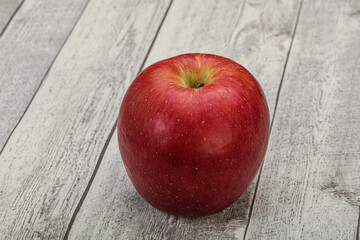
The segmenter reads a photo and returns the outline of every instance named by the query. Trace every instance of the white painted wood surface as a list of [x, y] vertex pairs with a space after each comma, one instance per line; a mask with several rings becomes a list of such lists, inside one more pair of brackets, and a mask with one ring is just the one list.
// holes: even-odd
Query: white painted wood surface
[[[360, 67], [360, 2], [356, 0], [301, 0], [248, 0], [235, 1], [167, 0], [158, 1], [92, 0], [85, 9], [86, 1], [26, 0], [16, 12], [21, 0], [0, 0], [0, 28], [6, 26], [6, 30], [0, 37], [0, 239], [117, 239], [359, 239], [360, 225]], [[257, 190], [255, 181], [237, 202], [220, 213], [202, 218], [178, 218], [155, 210], [138, 195], [127, 177], [118, 149], [116, 135], [112, 132], [123, 94], [141, 67], [184, 52], [208, 52], [232, 58], [247, 67], [256, 77], [264, 88], [271, 113], [275, 115], [269, 148]], [[285, 65], [286, 69], [277, 105], [277, 95]], [[301, 8], [299, 22], [296, 17]]]
[[14, 14], [20, 6], [23, 1], [24, 0], [0, 0], [0, 36], [1, 38], [1, 34], [4, 30], [8, 24]]
[[[138, 72], [167, 8], [169, 1], [160, 1], [92, 0], [89, 4], [56, 60], [22, 119], [11, 136], [0, 157], [0, 239], [13, 237], [17, 239], [46, 239], [63, 238], [72, 216], [97, 164], [99, 157], [116, 119], [124, 89]], [[28, 28], [36, 28], [40, 26], [27, 26], [17, 37], [26, 41]], [[44, 9], [40, 12], [34, 12], [34, 18], [39, 14], [55, 14]], [[42, 28], [47, 29], [48, 22], [39, 23]], [[17, 66], [14, 61], [8, 68]], [[20, 10], [27, 11], [24, 4]], [[23, 46], [20, 42], [13, 48]], [[30, 65], [22, 68], [35, 68]], [[74, 7], [80, 1], [74, 1]], [[65, 1], [58, 1], [60, 6]], [[11, 53], [5, 55], [11, 57]]]
[[[63, 1], [53, 0], [42, 1], [34, 0], [26, 0], [22, 5], [15, 15], [5, 31], [0, 38], [0, 130], [0, 152], [14, 128], [20, 120], [33, 96], [41, 83], [47, 72], [78, 19], [88, 0], [61, 0]], [[15, 2], [8, 2], [9, 5], [15, 3]]]
[[[300, 1], [207, 1], [205, 5], [203, 1], [175, 1], [171, 7], [152, 49], [145, 66], [165, 58], [187, 52], [210, 52], [231, 58], [245, 65], [257, 78], [264, 88], [272, 113], [274, 108], [277, 92], [282, 75], [300, 5]], [[208, 217], [195, 219], [179, 218], [159, 212], [146, 203], [136, 192], [125, 172], [119, 152], [115, 132], [108, 147], [93, 183], [77, 216], [70, 232], [69, 239], [91, 238], [96, 239], [104, 238], [129, 239], [224, 239], [243, 238], [255, 187], [256, 180], [243, 196], [229, 208], [218, 214]]]
[[360, 2], [356, 0], [345, 1], [339, 0], [330, 0], [308, 1], [304, 0], [302, 9], [279, 100], [267, 156], [263, 168], [246, 239], [356, 239], [358, 225], [360, 198], [360, 31]]

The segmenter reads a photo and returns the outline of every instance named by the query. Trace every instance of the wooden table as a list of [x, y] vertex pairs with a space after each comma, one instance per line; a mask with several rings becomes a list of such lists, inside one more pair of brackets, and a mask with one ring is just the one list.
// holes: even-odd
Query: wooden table
[[[242, 0], [238, 1], [162, 0], [129, 1], [123, 0], [0, 0], [0, 239], [185, 239], [359, 239], [360, 165], [360, 0]], [[159, 60], [187, 52], [208, 52], [231, 58], [248, 68], [260, 82], [266, 94], [272, 118], [270, 143], [262, 168], [250, 187], [236, 203], [218, 214], [201, 218], [183, 218], [165, 214], [154, 209], [141, 198], [128, 179], [118, 150], [115, 127], [119, 107], [124, 93], [134, 77], [145, 67]]]

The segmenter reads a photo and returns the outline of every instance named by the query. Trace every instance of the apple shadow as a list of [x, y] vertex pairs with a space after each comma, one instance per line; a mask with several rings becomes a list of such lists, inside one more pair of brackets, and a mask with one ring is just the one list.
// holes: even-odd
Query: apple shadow
[[[228, 234], [233, 232], [237, 230], [236, 228], [241, 228], [245, 229], [249, 218], [249, 213], [251, 206], [254, 189], [251, 185], [242, 195], [240, 198], [227, 208], [215, 214], [207, 216], [201, 217], [178, 217], [178, 222], [188, 227], [190, 226], [195, 229], [199, 229], [211, 232], [218, 232], [224, 234]], [[233, 229], [233, 231], [229, 231], [229, 228]]]
[[[253, 182], [248, 189], [244, 192], [240, 198], [227, 208], [215, 214], [202, 217], [179, 217], [162, 212], [153, 207], [140, 196], [132, 186], [126, 193], [126, 200], [131, 211], [131, 215], [136, 218], [136, 223], [131, 231], [140, 238], [148, 236], [159, 229], [163, 229], [158, 237], [162, 239], [174, 239], [175, 235], [177, 240], [182, 238], [180, 237], [195, 237], [200, 236], [205, 239], [212, 239], [217, 236], [223, 239], [229, 238], [233, 238], [237, 231], [243, 231], [246, 227], [248, 220], [254, 190], [255, 182]], [[136, 231], [139, 235], [135, 234]]]

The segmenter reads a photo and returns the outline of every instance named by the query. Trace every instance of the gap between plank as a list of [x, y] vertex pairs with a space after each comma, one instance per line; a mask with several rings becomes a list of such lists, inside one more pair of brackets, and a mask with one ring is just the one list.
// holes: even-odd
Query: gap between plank
[[[295, 36], [299, 20], [303, 2], [303, 0], [301, 0], [295, 24], [294, 30], [287, 55], [285, 62], [281, 79], [277, 93], [275, 105], [273, 114], [270, 127], [270, 135], [271, 135], [273, 125], [277, 108], [278, 103], [283, 82], [290, 54]], [[259, 173], [255, 188], [254, 194], [251, 205], [248, 217], [248, 221], [245, 229], [244, 236], [243, 240], [245, 240], [250, 222], [255, 201], [257, 193], [261, 175], [263, 167], [264, 161], [259, 169]], [[270, 140], [270, 136], [269, 135], [269, 138]]]
[[0, 33], [0, 38], [5, 31], [9, 25], [13, 18], [17, 13], [20, 8], [23, 4], [25, 0], [23, 0], [17, 7], [12, 15], [6, 24], [3, 29]]
[[[100, 166], [105, 153], [112, 137], [115, 131], [117, 124], [117, 118], [113, 126], [102, 150], [100, 154], [99, 158], [86, 188], [85, 189], [83, 194], [71, 218], [64, 236], [64, 240], [68, 239], [72, 226], [75, 221], [77, 215], [90, 189], [94, 179]], [[156, 32], [152, 42], [139, 69], [138, 74], [141, 72], [156, 40], [162, 26], [165, 20], [171, 6], [173, 2], [173, 0], [171, 0], [162, 20]]]
[[[72, 33], [79, 20], [87, 6], [90, 0], [88, 0], [85, 5], [83, 9], [76, 20], [68, 35], [65, 39], [63, 43], [60, 47], [49, 67], [45, 73], [44, 76], [40, 82], [39, 85], [35, 91], [35, 92], [29, 102], [20, 118], [14, 127], [11, 132], [0, 151], [0, 157], [7, 144], [12, 135], [26, 113], [28, 109], [40, 88], [47, 76], [49, 72], [57, 58], [63, 47], [67, 41], [69, 37]], [[0, 36], [1, 38], [1, 34]]]
[[360, 240], [360, 205], [359, 207], [359, 215], [357, 228], [356, 233], [356, 239], [359, 240]]

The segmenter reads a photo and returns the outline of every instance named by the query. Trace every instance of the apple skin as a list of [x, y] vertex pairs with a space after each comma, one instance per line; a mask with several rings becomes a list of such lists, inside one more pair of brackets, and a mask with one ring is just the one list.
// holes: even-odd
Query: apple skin
[[[269, 111], [263, 91], [254, 77], [243, 67], [230, 59], [210, 54], [185, 54], [155, 63], [141, 72], [131, 84], [125, 95], [120, 110], [117, 126], [120, 152], [128, 175], [140, 195], [154, 207], [164, 212], [179, 216], [201, 216], [213, 214], [227, 207], [237, 200], [251, 183], [260, 167], [267, 148], [269, 136]], [[195, 88], [189, 86], [195, 83]], [[199, 82], [206, 81], [205, 85]]]

